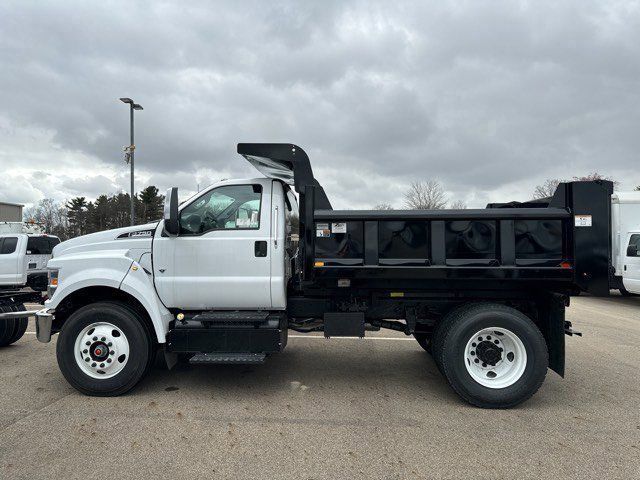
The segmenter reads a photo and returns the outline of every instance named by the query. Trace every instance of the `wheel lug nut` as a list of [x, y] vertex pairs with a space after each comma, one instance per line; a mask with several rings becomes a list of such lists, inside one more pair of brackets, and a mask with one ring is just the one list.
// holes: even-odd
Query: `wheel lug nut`
[[499, 344], [499, 341], [498, 340], [494, 340], [495, 345], [496, 344]]
[[484, 367], [488, 366], [487, 365], [487, 364], [483, 362], [482, 365]]
[[112, 346], [112, 342], [108, 342], [107, 344], [110, 348]]
[[109, 358], [105, 361], [107, 361], [107, 363], [111, 363], [113, 361]]
[[94, 336], [93, 339], [93, 341], [97, 341], [98, 339], [98, 337]]
[[475, 355], [475, 351], [471, 351], [470, 353], [471, 355]]
[[88, 358], [87, 356], [84, 360], [86, 361], [84, 362], [89, 362], [90, 360], [89, 356]]
[[102, 337], [101, 340], [101, 341], [105, 342], [103, 341], [106, 341], [106, 337]]
[[101, 363], [100, 366], [102, 368], [104, 368], [105, 364], [103, 363]]
[[479, 363], [479, 359], [476, 358], [474, 361], [475, 363]]
[[91, 367], [96, 367], [97, 364], [95, 362], [91, 364]]
[[109, 353], [110, 355], [114, 355], [115, 353], [115, 351], [111, 350]]
[[88, 340], [85, 344], [85, 345], [90, 346], [91, 344], [90, 340], [89, 342]]

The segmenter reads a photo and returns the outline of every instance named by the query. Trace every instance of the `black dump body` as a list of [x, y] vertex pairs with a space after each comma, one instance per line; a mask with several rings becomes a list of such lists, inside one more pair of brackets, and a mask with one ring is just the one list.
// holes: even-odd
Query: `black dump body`
[[328, 287], [339, 278], [352, 279], [355, 287], [363, 283], [372, 288], [388, 288], [391, 280], [394, 288], [415, 288], [433, 290], [471, 289], [478, 290], [525, 290], [540, 289], [568, 294], [584, 291], [596, 295], [609, 295], [610, 253], [610, 196], [613, 188], [610, 182], [572, 182], [561, 185], [547, 207], [532, 207], [527, 205], [491, 206], [494, 208], [455, 210], [355, 211], [313, 209], [313, 224], [305, 224], [305, 278]]
[[611, 275], [611, 206], [612, 182], [604, 181], [561, 183], [552, 198], [534, 201], [491, 204], [484, 209], [375, 211], [333, 210], [324, 190], [314, 177], [308, 156], [301, 148], [291, 144], [238, 144], [238, 151], [265, 175], [293, 186], [299, 195], [300, 211], [300, 245], [288, 291], [287, 314], [289, 328], [304, 332], [322, 330], [326, 336], [363, 336], [366, 329], [387, 328], [429, 339], [439, 322], [457, 308], [470, 304], [497, 304], [519, 310], [531, 319], [544, 335], [548, 350], [550, 368], [564, 376], [565, 336], [574, 334], [570, 322], [565, 321], [565, 310], [571, 295], [587, 292], [598, 297], [608, 295]]
[[339, 289], [343, 287], [393, 291], [399, 295], [411, 290], [425, 293], [479, 291], [495, 292], [542, 291], [568, 295], [582, 291], [597, 295], [609, 295], [611, 223], [610, 207], [613, 184], [607, 181], [561, 183], [552, 198], [535, 202], [491, 204], [484, 209], [371, 211], [367, 210], [333, 210], [324, 191], [313, 175], [308, 156], [301, 148], [290, 144], [238, 144], [238, 151], [266, 175], [293, 184], [300, 197], [301, 245], [299, 268], [301, 272], [300, 287], [303, 291]]

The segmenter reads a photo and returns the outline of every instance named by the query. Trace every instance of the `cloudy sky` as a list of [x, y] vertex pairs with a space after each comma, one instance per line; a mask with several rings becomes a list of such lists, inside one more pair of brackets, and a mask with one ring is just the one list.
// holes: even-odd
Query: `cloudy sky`
[[123, 161], [122, 146], [128, 143], [128, 110], [117, 98], [128, 95], [145, 107], [136, 114], [137, 185], [179, 186], [184, 194], [223, 178], [257, 176], [234, 151], [237, 142], [292, 142], [304, 147], [335, 208], [366, 208], [383, 201], [401, 207], [403, 192], [412, 180], [438, 179], [453, 199], [464, 199], [469, 206], [483, 206], [486, 202], [529, 198], [535, 185], [551, 177], [564, 178], [596, 171], [615, 177], [623, 190], [640, 185], [640, 3], [636, 1], [575, 0], [571, 1], [327, 1], [98, 1], [2, 1], [0, 8], [0, 199], [30, 204], [48, 196], [60, 200], [82, 195], [90, 198], [128, 188], [128, 167]]

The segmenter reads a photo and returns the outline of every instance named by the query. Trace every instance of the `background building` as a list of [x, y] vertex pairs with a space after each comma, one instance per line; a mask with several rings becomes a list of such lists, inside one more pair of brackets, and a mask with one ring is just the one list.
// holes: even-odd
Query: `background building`
[[0, 202], [0, 221], [7, 222], [22, 222], [23, 209], [24, 205], [20, 204], [11, 203], [5, 202]]

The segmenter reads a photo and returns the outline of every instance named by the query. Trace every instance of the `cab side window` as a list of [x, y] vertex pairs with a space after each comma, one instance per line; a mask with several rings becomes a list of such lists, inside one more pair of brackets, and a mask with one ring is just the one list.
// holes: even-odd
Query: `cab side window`
[[16, 250], [18, 239], [17, 237], [6, 237], [0, 240], [0, 254], [10, 254], [15, 252]]
[[48, 237], [29, 237], [27, 243], [27, 254], [36, 255], [51, 255], [53, 247], [50, 242]]
[[216, 188], [206, 193], [184, 208], [180, 214], [180, 235], [197, 235], [216, 230], [233, 230], [260, 229], [260, 214], [262, 191], [261, 185], [230, 185]]
[[[627, 251], [627, 256], [640, 256], [640, 234], [635, 234], [631, 235]], [[635, 250], [635, 255], [632, 255], [630, 251]], [[635, 245], [635, 249], [631, 248]]]

